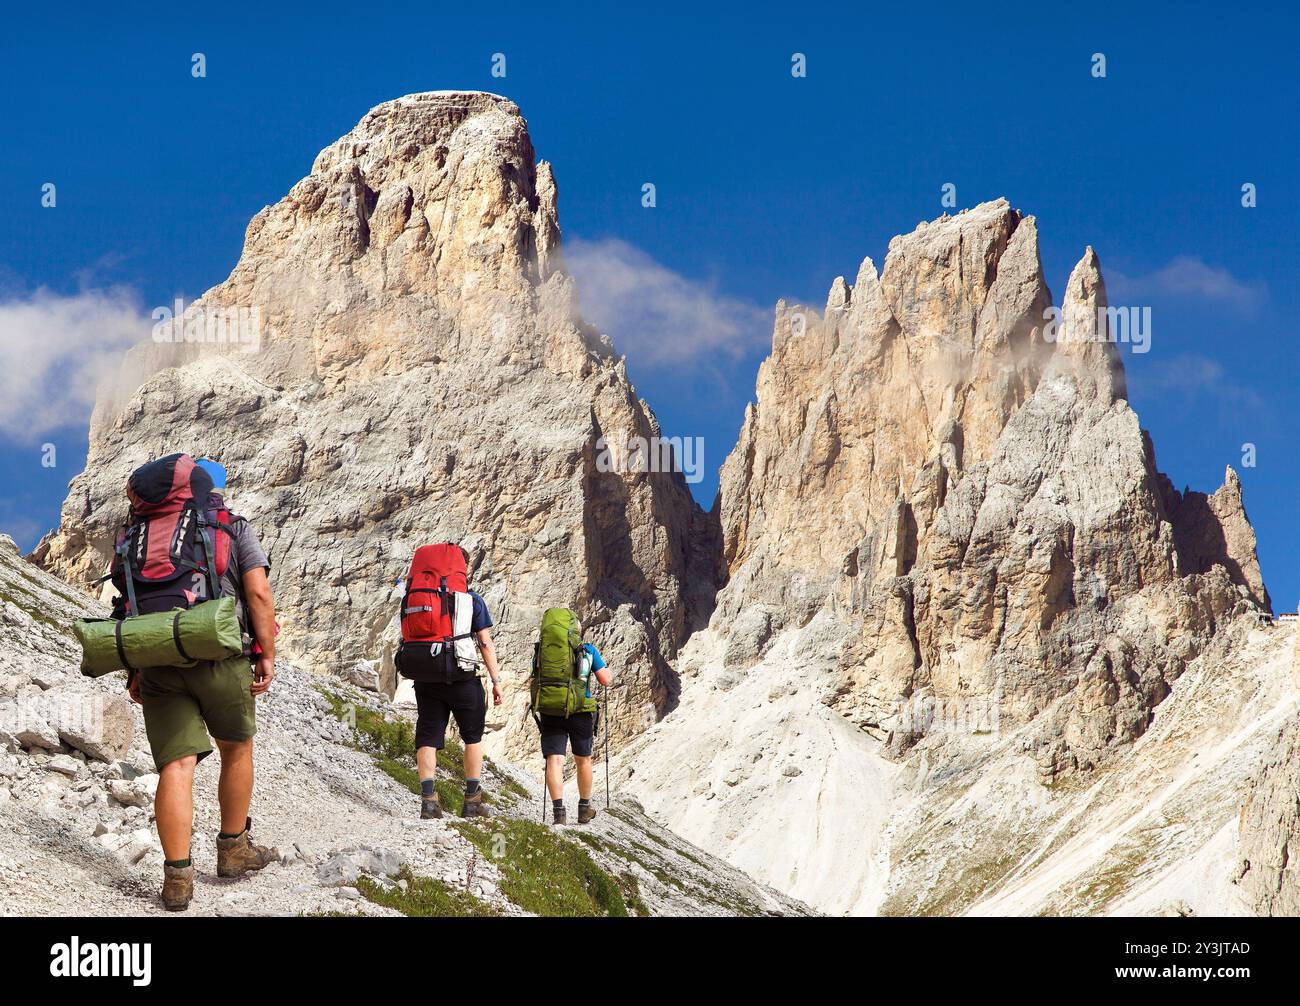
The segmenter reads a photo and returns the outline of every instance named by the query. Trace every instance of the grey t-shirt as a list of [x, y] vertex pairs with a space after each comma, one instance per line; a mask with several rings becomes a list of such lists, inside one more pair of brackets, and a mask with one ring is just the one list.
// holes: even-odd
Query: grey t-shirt
[[[222, 580], [221, 588], [224, 595], [230, 595], [242, 599], [242, 577], [245, 572], [261, 567], [270, 570], [271, 564], [268, 557], [246, 519], [238, 518], [232, 524], [233, 535], [229, 562]], [[225, 533], [217, 530], [218, 534]]]

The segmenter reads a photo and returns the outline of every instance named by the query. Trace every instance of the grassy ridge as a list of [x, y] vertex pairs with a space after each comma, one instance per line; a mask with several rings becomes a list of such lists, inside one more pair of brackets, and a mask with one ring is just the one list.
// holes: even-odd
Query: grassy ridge
[[525, 910], [541, 916], [579, 916], [628, 917], [629, 911], [618, 882], [598, 865], [584, 849], [557, 834], [555, 830], [536, 822], [505, 818], [482, 822], [461, 821], [453, 824], [501, 873], [501, 890], [513, 902]]
[[397, 884], [385, 885], [365, 875], [358, 880], [357, 887], [368, 900], [376, 904], [396, 910], [409, 917], [493, 917], [500, 914], [491, 906], [468, 891], [455, 889], [439, 879], [414, 875], [405, 866], [397, 875], [396, 880], [405, 882], [405, 889]]

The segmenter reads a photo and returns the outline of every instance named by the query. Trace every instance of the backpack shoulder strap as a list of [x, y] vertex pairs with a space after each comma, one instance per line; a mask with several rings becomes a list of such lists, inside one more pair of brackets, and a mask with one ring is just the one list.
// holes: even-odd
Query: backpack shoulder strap
[[220, 587], [217, 575], [213, 536], [206, 530], [213, 525], [207, 520], [205, 515], [200, 511], [197, 518], [198, 526], [198, 534], [201, 540], [204, 554], [206, 578], [208, 582], [209, 598], [214, 600], [220, 597]]
[[121, 543], [117, 547], [117, 553], [121, 566], [125, 586], [128, 597], [129, 610], [132, 615], [139, 614], [130, 560], [130, 537], [129, 532]]

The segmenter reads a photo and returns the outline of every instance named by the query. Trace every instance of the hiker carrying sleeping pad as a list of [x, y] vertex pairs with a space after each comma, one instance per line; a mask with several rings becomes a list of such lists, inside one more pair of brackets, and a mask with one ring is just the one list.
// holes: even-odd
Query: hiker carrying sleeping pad
[[551, 608], [544, 613], [534, 654], [530, 692], [532, 711], [538, 725], [545, 764], [546, 787], [552, 802], [553, 824], [567, 824], [567, 814], [563, 798], [563, 773], [567, 746], [572, 745], [579, 796], [578, 824], [587, 824], [597, 815], [591, 800], [593, 784], [592, 759], [594, 739], [600, 716], [598, 704], [591, 687], [593, 678], [603, 687], [610, 686], [612, 675], [594, 644], [583, 641], [580, 623], [576, 614], [568, 608]]
[[466, 817], [488, 816], [480, 781], [483, 759], [481, 743], [486, 723], [486, 693], [477, 671], [484, 665], [491, 680], [494, 707], [503, 702], [496, 653], [489, 629], [494, 625], [482, 596], [468, 589], [469, 554], [452, 542], [417, 547], [406, 578], [401, 611], [402, 642], [394, 659], [399, 674], [412, 680], [418, 708], [415, 738], [417, 767], [421, 786], [421, 819], [441, 818], [443, 809], [434, 785], [439, 751], [444, 747], [449, 718], [454, 715], [463, 745], [464, 793], [462, 815]]
[[92, 677], [125, 668], [130, 698], [142, 705], [147, 737], [160, 776], [153, 809], [165, 858], [162, 900], [168, 910], [186, 909], [193, 895], [194, 871], [190, 855], [193, 821], [192, 790], [196, 764], [212, 752], [213, 739], [221, 753], [219, 796], [222, 829], [217, 836], [217, 874], [235, 878], [264, 867], [278, 854], [249, 840], [256, 697], [269, 689], [275, 674], [275, 614], [267, 573], [271, 565], [246, 520], [229, 513], [210, 472], [221, 469], [179, 452], [145, 464], [131, 475], [126, 489], [130, 504], [128, 525], [117, 544], [108, 578], [118, 590], [111, 619], [78, 621], [74, 629], [83, 646], [82, 673]]

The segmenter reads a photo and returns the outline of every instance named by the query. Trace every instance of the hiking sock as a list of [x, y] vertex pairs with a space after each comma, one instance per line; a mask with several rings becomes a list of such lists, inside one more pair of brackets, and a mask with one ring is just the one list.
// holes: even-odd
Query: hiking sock
[[473, 797], [480, 789], [480, 780], [477, 778], [465, 778], [465, 797]]
[[189, 858], [172, 861], [164, 861], [164, 866], [179, 869], [189, 868], [192, 864], [192, 860]]
[[244, 834], [247, 829], [246, 829], [237, 833], [232, 833], [218, 832], [218, 839], [228, 840], [237, 838]]
[[590, 798], [580, 798], [579, 803], [579, 810], [590, 807]]
[[564, 809], [564, 803], [563, 799], [556, 799], [552, 801], [554, 810], [559, 811]]
[[435, 793], [434, 787], [435, 783], [435, 779], [424, 779], [420, 781], [422, 797], [428, 799], [433, 797]]

